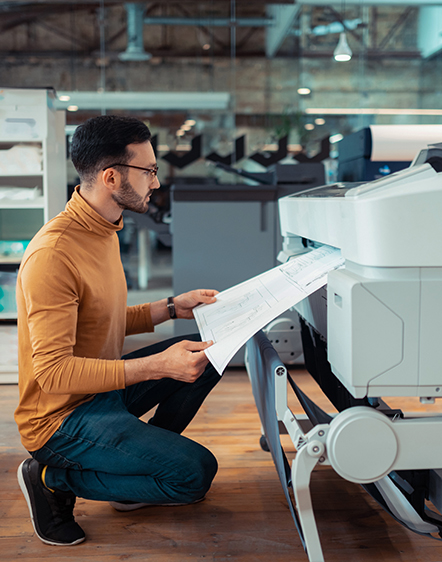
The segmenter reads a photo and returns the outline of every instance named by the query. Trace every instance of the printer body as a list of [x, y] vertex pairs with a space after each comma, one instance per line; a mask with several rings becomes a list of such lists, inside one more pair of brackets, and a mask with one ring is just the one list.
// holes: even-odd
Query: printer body
[[[423, 403], [432, 404], [442, 395], [442, 345], [440, 341], [442, 312], [442, 145], [433, 145], [421, 151], [409, 167], [384, 178], [367, 183], [341, 183], [316, 187], [281, 198], [278, 203], [283, 247], [277, 259], [284, 261], [322, 245], [339, 248], [345, 261], [343, 267], [329, 272], [326, 286], [303, 300], [295, 307], [300, 319], [305, 365], [338, 412], [326, 413], [300, 390], [264, 334], [259, 333], [247, 342], [246, 363], [264, 432], [300, 536], [310, 562], [325, 562], [310, 495], [310, 475], [317, 465], [329, 465], [344, 479], [361, 485], [395, 519], [413, 532], [441, 539], [442, 535], [442, 414], [432, 405], [423, 413], [408, 413], [388, 405], [388, 397], [418, 397]], [[297, 450], [290, 469], [282, 457], [277, 426], [287, 431]], [[306, 415], [293, 414], [287, 402], [287, 386], [292, 386]], [[294, 505], [288, 490], [293, 489]]]
[[285, 248], [292, 248], [291, 255], [315, 246], [325, 244], [339, 248], [345, 260], [345, 267], [329, 273], [326, 291], [316, 293], [299, 304], [297, 311], [304, 320], [326, 342], [327, 356], [332, 372], [353, 397], [358, 399], [393, 396], [417, 396], [427, 400], [442, 396], [442, 359], [439, 352], [442, 315], [442, 173], [436, 171], [431, 164], [414, 162], [409, 168], [373, 182], [358, 184], [336, 184], [315, 188], [280, 199], [279, 204], [281, 227]]

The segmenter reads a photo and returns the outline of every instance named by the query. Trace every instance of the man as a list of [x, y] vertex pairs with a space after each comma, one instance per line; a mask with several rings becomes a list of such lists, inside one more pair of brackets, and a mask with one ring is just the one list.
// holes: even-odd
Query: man
[[[196, 335], [187, 339], [177, 338], [149, 347], [120, 358], [125, 335], [154, 331], [154, 326], [170, 318], [193, 318], [192, 310], [197, 304], [215, 302], [216, 290], [197, 290], [149, 304], [128, 307], [125, 277], [120, 258], [117, 232], [123, 227], [122, 212], [125, 208], [144, 214], [153, 190], [160, 187], [150, 132], [142, 122], [128, 117], [102, 116], [89, 120], [77, 128], [72, 141], [72, 160], [81, 180], [65, 210], [43, 227], [30, 243], [22, 261], [17, 282], [20, 400], [15, 415], [23, 444], [32, 457], [25, 460], [18, 469], [18, 480], [27, 502], [36, 534], [43, 542], [54, 545], [74, 545], [86, 539], [84, 532], [74, 519], [73, 512], [76, 497], [108, 501], [118, 510], [130, 510], [149, 505], [189, 504], [203, 499], [216, 473], [217, 463], [211, 452], [181, 435], [219, 378], [203, 352], [213, 342], [200, 342]], [[156, 411], [147, 424], [138, 419], [155, 406]]]

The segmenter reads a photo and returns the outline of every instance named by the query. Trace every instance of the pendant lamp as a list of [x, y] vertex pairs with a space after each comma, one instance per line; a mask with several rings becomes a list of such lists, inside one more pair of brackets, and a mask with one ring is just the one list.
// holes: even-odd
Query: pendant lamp
[[338, 44], [335, 49], [333, 54], [336, 61], [343, 62], [349, 61], [352, 57], [352, 52], [348, 44], [345, 32], [340, 32], [340, 38]]

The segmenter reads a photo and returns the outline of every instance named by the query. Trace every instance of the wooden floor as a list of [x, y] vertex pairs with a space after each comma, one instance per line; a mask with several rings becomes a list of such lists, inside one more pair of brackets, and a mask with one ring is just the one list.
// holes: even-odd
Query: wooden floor
[[[116, 512], [106, 503], [77, 499], [76, 518], [87, 534], [87, 540], [78, 546], [61, 548], [44, 545], [34, 534], [26, 505], [16, 480], [16, 468], [27, 455], [20, 444], [13, 418], [13, 412], [17, 402], [17, 386], [0, 386], [0, 560], [4, 562], [19, 561], [46, 561], [105, 562], [127, 560], [131, 561], [184, 562], [198, 560], [224, 562], [307, 562], [270, 456], [259, 448], [260, 426], [247, 376], [244, 370], [228, 370], [185, 434], [211, 449], [219, 460], [219, 471], [205, 502], [185, 507], [153, 507], [126, 514]], [[357, 485], [344, 481], [329, 467], [322, 467], [313, 473], [312, 490], [314, 506], [326, 562], [363, 562], [370, 561], [442, 562], [442, 544], [409, 532], [390, 517]], [[318, 396], [314, 384], [303, 370], [297, 369], [294, 374], [301, 387]], [[293, 448], [287, 436], [282, 436], [284, 443], [293, 458]], [[429, 407], [440, 411], [441, 405]], [[419, 404], [413, 402], [412, 407], [421, 408]]]

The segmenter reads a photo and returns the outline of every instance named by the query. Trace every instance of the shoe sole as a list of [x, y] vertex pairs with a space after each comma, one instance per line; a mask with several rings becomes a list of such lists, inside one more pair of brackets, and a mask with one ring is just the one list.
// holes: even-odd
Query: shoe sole
[[27, 486], [23, 476], [23, 467], [26, 461], [25, 459], [20, 465], [17, 471], [17, 476], [19, 485], [27, 503], [30, 514], [31, 521], [36, 535], [43, 543], [53, 546], [72, 546], [80, 543], [84, 541], [85, 537], [79, 539], [71, 543], [61, 543], [52, 541], [43, 537], [39, 532], [37, 528], [35, 523], [30, 494]]

